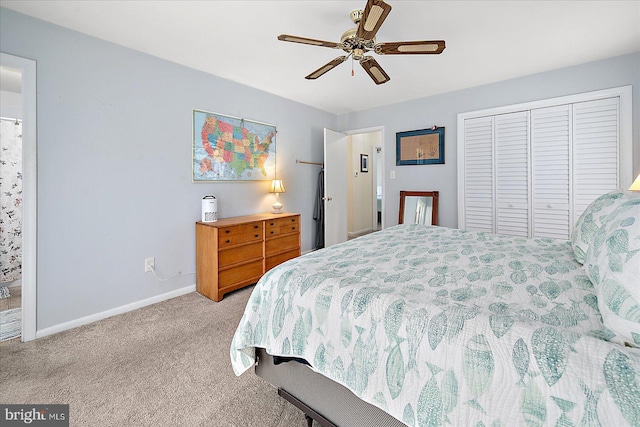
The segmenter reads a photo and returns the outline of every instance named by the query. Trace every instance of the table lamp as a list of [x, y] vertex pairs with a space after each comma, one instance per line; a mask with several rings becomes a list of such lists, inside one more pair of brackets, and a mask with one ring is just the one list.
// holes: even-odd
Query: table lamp
[[282, 213], [281, 209], [282, 209], [283, 205], [279, 200], [279, 194], [285, 192], [285, 188], [281, 179], [274, 179], [271, 183], [270, 193], [276, 193], [276, 202], [272, 206], [273, 210], [272, 213], [277, 214]]

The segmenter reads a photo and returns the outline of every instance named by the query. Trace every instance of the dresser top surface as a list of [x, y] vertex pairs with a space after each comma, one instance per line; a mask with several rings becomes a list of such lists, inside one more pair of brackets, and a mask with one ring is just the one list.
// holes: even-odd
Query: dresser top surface
[[298, 216], [298, 213], [285, 212], [277, 214], [268, 212], [266, 213], [262, 213], [244, 216], [231, 217], [227, 218], [222, 218], [214, 222], [206, 222], [198, 221], [197, 224], [208, 226], [217, 227], [221, 227], [257, 221], [284, 218], [294, 216]]

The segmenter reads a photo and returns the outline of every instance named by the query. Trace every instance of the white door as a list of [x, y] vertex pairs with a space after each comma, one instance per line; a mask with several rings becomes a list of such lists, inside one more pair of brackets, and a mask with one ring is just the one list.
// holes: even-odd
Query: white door
[[619, 179], [623, 161], [626, 160], [620, 149], [620, 100], [617, 96], [612, 98], [573, 104], [573, 199], [574, 209], [571, 224], [575, 222], [591, 202], [601, 195], [621, 187], [628, 188], [629, 184], [623, 185]]
[[325, 248], [345, 241], [348, 237], [348, 195], [347, 188], [348, 168], [347, 135], [324, 128], [324, 187], [325, 193], [324, 197], [325, 219]]
[[495, 217], [496, 233], [514, 236], [528, 237], [529, 233], [529, 131], [529, 111], [497, 115], [494, 120], [494, 129], [495, 197]]
[[459, 218], [459, 223], [467, 230], [495, 233], [494, 206], [494, 182], [493, 178], [494, 172], [493, 165], [494, 159], [493, 150], [494, 120], [493, 116], [464, 119], [464, 145], [462, 155], [463, 174], [461, 176], [461, 181], [464, 205], [464, 209], [460, 211], [463, 216]]
[[571, 203], [570, 189], [572, 177], [571, 161], [572, 153], [571, 146], [572, 108], [570, 104], [531, 110], [531, 135], [532, 207], [532, 236], [563, 239], [568, 239], [570, 235], [571, 225], [570, 215]]

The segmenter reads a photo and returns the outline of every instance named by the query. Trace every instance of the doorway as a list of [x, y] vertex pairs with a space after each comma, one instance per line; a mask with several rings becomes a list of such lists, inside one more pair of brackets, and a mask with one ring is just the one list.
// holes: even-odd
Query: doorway
[[377, 147], [381, 146], [381, 131], [351, 134], [347, 137], [349, 163], [351, 167], [348, 179], [348, 208], [347, 212], [348, 220], [348, 238], [350, 239], [378, 231], [378, 211], [381, 217], [382, 193], [381, 184], [378, 189], [377, 173], [379, 168]]
[[22, 116], [21, 107], [21, 75], [19, 71], [4, 67], [0, 67], [0, 140], [0, 329], [0, 342], [19, 338], [21, 334], [21, 320], [22, 236]]
[[[3, 133], [10, 135], [13, 142], [17, 139], [21, 144], [21, 165], [17, 165], [17, 173], [21, 178], [21, 198], [18, 187], [10, 184], [11, 201], [16, 216], [21, 216], [19, 232], [13, 232], [20, 234], [14, 242], [15, 247], [19, 247], [21, 251], [19, 270], [16, 263], [11, 264], [11, 274], [6, 276], [8, 281], [1, 285], [13, 296], [0, 300], [0, 311], [4, 305], [8, 305], [9, 311], [13, 310], [11, 320], [15, 323], [14, 314], [19, 311], [19, 322], [22, 342], [36, 339], [36, 255], [37, 199], [36, 195], [37, 181], [36, 144], [36, 65], [35, 61], [11, 55], [0, 53], [0, 69], [3, 73], [2, 84], [2, 116], [8, 119], [3, 121]], [[20, 294], [18, 307], [14, 307]], [[13, 223], [12, 230], [18, 230]], [[3, 87], [10, 83], [12, 87]], [[18, 269], [20, 274], [14, 274]], [[9, 300], [9, 306], [5, 300]], [[17, 133], [12, 132], [19, 129]]]
[[383, 199], [384, 200], [383, 176], [384, 154], [382, 147], [384, 127], [371, 128], [354, 130], [342, 133], [325, 129], [325, 176], [324, 180], [325, 198], [325, 247], [329, 246], [382, 229], [384, 225]]

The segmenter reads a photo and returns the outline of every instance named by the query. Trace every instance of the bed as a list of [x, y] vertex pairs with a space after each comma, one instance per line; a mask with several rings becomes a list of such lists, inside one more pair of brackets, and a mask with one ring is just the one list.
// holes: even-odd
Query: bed
[[[287, 388], [300, 387], [299, 396], [277, 384], [285, 393], [331, 425], [486, 426], [598, 425], [605, 426], [640, 425], [640, 255], [640, 195], [619, 191], [600, 197], [579, 217], [571, 241], [540, 238], [530, 239], [424, 225], [399, 225], [293, 259], [269, 271], [255, 286], [230, 348], [232, 367], [238, 376], [260, 361], [258, 367], [272, 383], [285, 382]], [[335, 391], [316, 399], [312, 380], [323, 382], [317, 393], [335, 384]], [[380, 421], [362, 421], [365, 412]], [[340, 409], [324, 400], [334, 396]], [[361, 403], [347, 404], [349, 398]], [[344, 412], [352, 418], [345, 423]]]

